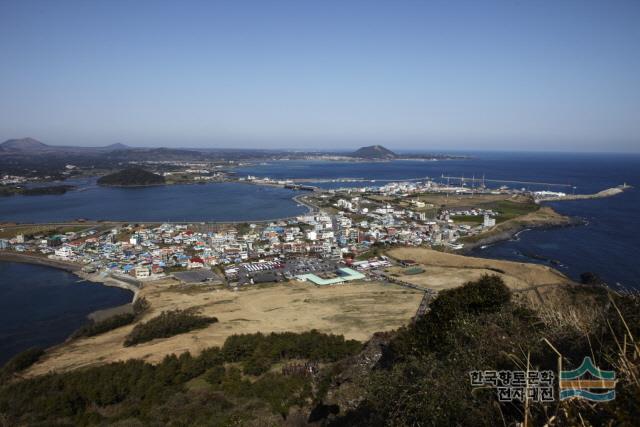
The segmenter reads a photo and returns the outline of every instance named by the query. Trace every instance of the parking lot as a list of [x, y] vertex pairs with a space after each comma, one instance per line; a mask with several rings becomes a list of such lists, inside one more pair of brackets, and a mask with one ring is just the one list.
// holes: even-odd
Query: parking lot
[[242, 285], [252, 283], [252, 279], [259, 279], [260, 282], [265, 277], [275, 277], [265, 275], [266, 271], [276, 273], [276, 277], [280, 277], [290, 279], [298, 275], [313, 273], [318, 274], [335, 272], [339, 265], [338, 261], [333, 260], [309, 258], [293, 258], [285, 260], [277, 260], [258, 263], [249, 263], [238, 266], [238, 283]]

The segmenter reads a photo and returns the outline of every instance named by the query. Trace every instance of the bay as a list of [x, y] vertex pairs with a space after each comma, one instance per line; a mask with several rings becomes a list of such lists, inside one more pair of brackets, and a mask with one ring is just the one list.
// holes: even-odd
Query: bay
[[34, 346], [45, 348], [62, 342], [87, 321], [87, 315], [95, 311], [132, 302], [133, 295], [130, 291], [81, 280], [76, 276], [68, 272], [46, 266], [7, 262], [0, 262], [0, 366], [16, 354]]

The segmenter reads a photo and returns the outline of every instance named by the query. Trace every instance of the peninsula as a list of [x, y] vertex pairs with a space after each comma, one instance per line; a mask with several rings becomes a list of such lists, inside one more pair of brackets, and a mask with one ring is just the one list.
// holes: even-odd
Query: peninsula
[[133, 167], [131, 168], [125, 169], [118, 172], [101, 177], [97, 181], [98, 185], [109, 186], [118, 186], [123, 187], [138, 186], [161, 185], [165, 184], [165, 179], [164, 177], [140, 168]]

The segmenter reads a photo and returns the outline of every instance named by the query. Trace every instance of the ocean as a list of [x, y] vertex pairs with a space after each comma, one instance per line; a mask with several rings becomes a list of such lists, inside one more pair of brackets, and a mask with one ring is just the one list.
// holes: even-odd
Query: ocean
[[87, 315], [98, 310], [117, 306], [131, 302], [133, 294], [129, 291], [82, 280], [70, 273], [54, 268], [44, 266], [0, 261], [0, 366], [16, 354], [31, 347], [48, 347], [62, 342], [87, 321]]
[[563, 228], [539, 229], [522, 232], [514, 239], [472, 251], [471, 255], [490, 258], [497, 258], [525, 262], [534, 262], [550, 265], [575, 280], [579, 280], [580, 274], [584, 272], [595, 272], [611, 287], [615, 289], [640, 290], [640, 267], [637, 262], [640, 251], [640, 206], [638, 198], [638, 190], [633, 190], [612, 198], [548, 203], [557, 211], [565, 215], [582, 218], [585, 225]]
[[65, 182], [78, 185], [78, 189], [61, 195], [22, 196], [0, 197], [0, 221], [10, 221], [39, 223], [72, 221], [76, 219], [127, 221], [143, 222], [182, 221], [187, 222], [254, 221], [280, 218], [304, 213], [308, 210], [291, 199], [298, 193], [292, 190], [238, 183], [209, 183], [125, 188], [103, 187], [95, 184], [95, 179]]
[[[508, 183], [511, 187], [583, 193], [594, 193], [626, 182], [636, 188], [611, 198], [549, 203], [562, 214], [583, 218], [585, 225], [522, 232], [515, 239], [472, 251], [475, 256], [550, 264], [577, 281], [582, 272], [590, 271], [598, 274], [610, 285], [640, 290], [640, 196], [640, 155], [590, 154], [492, 153], [471, 153], [472, 158], [462, 160], [367, 162], [353, 163], [317, 161], [272, 162], [236, 169], [238, 175], [268, 176], [274, 178], [300, 178], [328, 180], [339, 178], [361, 178], [377, 182], [355, 183], [320, 182], [316, 184], [325, 188], [384, 184], [388, 180], [428, 177], [444, 180], [442, 175], [548, 183], [543, 185]], [[294, 215], [307, 211], [290, 199], [296, 192], [276, 188], [237, 184], [184, 185], [128, 189], [98, 187], [91, 182], [82, 185], [82, 191], [73, 191], [61, 196], [14, 196], [0, 199], [0, 219], [27, 222], [63, 221], [78, 218], [144, 221], [219, 221], [268, 219]], [[0, 262], [0, 363], [12, 355], [33, 345], [47, 346], [61, 342], [83, 322], [86, 315], [95, 310], [127, 303], [132, 298], [127, 291], [93, 284], [77, 283], [77, 276], [45, 267]], [[487, 181], [488, 185], [508, 184]]]
[[323, 180], [339, 178], [363, 178], [370, 182], [319, 182], [314, 185], [327, 188], [382, 185], [388, 180], [398, 180], [422, 177], [429, 177], [445, 183], [448, 176], [493, 180], [512, 180], [524, 182], [542, 182], [547, 184], [540, 185], [485, 181], [490, 186], [507, 185], [512, 188], [521, 188], [590, 194], [625, 183], [636, 187], [618, 196], [600, 199], [554, 202], [548, 204], [561, 213], [583, 219], [586, 225], [521, 232], [515, 239], [472, 251], [474, 256], [550, 264], [577, 281], [582, 272], [590, 271], [596, 273], [612, 287], [640, 289], [640, 265], [637, 261], [640, 253], [640, 155], [633, 154], [513, 153], [483, 152], [470, 154], [470, 159], [431, 161], [362, 162], [358, 163], [312, 161], [287, 162], [270, 162], [256, 166], [237, 170], [238, 175], [247, 174], [277, 178], [314, 178]]

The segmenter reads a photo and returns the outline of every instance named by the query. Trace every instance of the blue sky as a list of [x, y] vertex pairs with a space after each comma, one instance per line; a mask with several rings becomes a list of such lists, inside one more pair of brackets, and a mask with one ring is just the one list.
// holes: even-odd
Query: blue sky
[[326, 0], [268, 1], [62, 1], [0, 0], [0, 139], [31, 136], [52, 144], [101, 145], [119, 142], [139, 146], [308, 148], [347, 149], [378, 142], [394, 149], [480, 150], [484, 149], [588, 151], [640, 151], [640, 1], [373, 1]]

